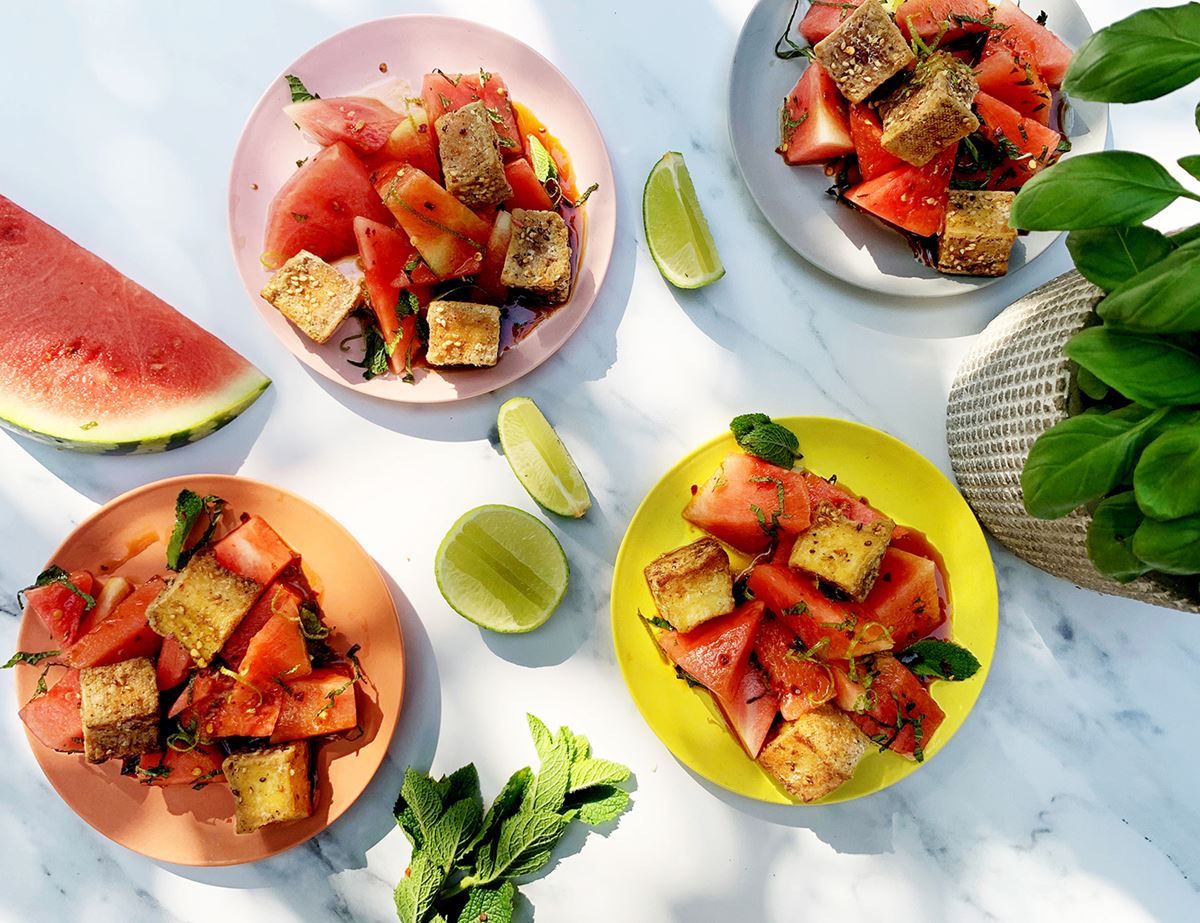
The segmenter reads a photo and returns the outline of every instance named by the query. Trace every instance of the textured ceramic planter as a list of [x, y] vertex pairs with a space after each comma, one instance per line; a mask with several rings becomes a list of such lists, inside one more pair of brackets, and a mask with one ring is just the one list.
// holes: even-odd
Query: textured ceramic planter
[[1120, 585], [1097, 572], [1086, 555], [1085, 538], [1090, 516], [1082, 508], [1059, 520], [1039, 520], [1028, 515], [1023, 506], [1020, 476], [1032, 444], [1040, 434], [1068, 415], [1073, 397], [1073, 364], [1063, 355], [1062, 346], [1082, 327], [1103, 292], [1073, 271], [1046, 284], [1007, 308], [987, 327], [960, 366], [950, 394], [947, 422], [948, 447], [953, 470], [962, 492], [988, 530], [1014, 553], [1037, 567], [1089, 589], [1185, 611], [1200, 612], [1193, 579], [1189, 584], [1155, 576]]

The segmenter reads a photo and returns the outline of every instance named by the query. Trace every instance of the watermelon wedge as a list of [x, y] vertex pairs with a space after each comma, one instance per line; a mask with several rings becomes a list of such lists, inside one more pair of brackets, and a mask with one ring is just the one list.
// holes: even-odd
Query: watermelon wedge
[[39, 441], [81, 451], [124, 454], [158, 451], [184, 446], [223, 427], [254, 402], [270, 382], [262, 373], [225, 344], [99, 258], [7, 198], [0, 196], [0, 425]]

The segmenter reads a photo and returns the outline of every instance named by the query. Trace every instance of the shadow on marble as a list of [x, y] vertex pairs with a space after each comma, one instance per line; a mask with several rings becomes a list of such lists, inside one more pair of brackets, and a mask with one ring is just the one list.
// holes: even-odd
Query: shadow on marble
[[104, 503], [138, 486], [181, 474], [200, 473], [236, 474], [258, 439], [272, 411], [276, 398], [275, 389], [271, 387], [250, 407], [237, 418], [215, 433], [195, 443], [165, 452], [141, 455], [117, 456], [93, 455], [58, 448], [6, 432], [7, 436], [63, 483], [97, 503]]
[[[349, 869], [364, 869], [367, 864], [366, 853], [396, 828], [392, 810], [407, 766], [430, 767], [435, 752], [441, 724], [441, 687], [437, 659], [427, 631], [407, 596], [391, 577], [381, 569], [399, 612], [405, 648], [405, 686], [403, 703], [397, 726], [383, 763], [361, 795], [339, 819], [314, 839], [282, 854], [261, 861], [228, 868], [198, 868], [155, 862], [164, 871], [198, 882], [229, 888], [279, 887], [302, 869], [306, 879], [311, 879], [314, 868], [320, 869], [323, 881], [315, 890], [328, 890], [329, 904], [336, 904], [337, 897], [328, 878]], [[281, 887], [279, 896], [288, 901], [295, 892], [297, 918], [310, 918], [314, 886], [308, 883], [298, 891]]]

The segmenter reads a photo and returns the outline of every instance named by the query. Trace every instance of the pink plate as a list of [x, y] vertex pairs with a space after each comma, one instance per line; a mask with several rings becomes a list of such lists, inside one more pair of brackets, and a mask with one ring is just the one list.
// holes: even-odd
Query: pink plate
[[399, 402], [431, 403], [461, 400], [490, 392], [516, 380], [549, 358], [579, 326], [595, 299], [611, 258], [616, 223], [615, 184], [606, 147], [595, 120], [577, 91], [554, 65], [528, 46], [503, 33], [466, 20], [432, 15], [403, 15], [364, 23], [330, 37], [301, 56], [283, 71], [300, 77], [311, 90], [325, 96], [356, 94], [382, 81], [401, 77], [419, 94], [421, 77], [434, 68], [469, 73], [482, 67], [502, 75], [516, 100], [526, 104], [565, 146], [582, 185], [598, 182], [599, 189], [584, 206], [583, 252], [570, 300], [513, 347], [503, 352], [495, 368], [474, 370], [417, 369], [415, 383], [409, 384], [390, 374], [368, 381], [346, 360], [359, 358], [358, 351], [342, 352], [337, 342], [352, 329], [348, 326], [322, 347], [311, 342], [257, 295], [271, 275], [259, 262], [268, 207], [276, 191], [295, 170], [295, 161], [313, 154], [318, 148], [302, 136], [281, 110], [291, 99], [282, 75], [272, 82], [248, 118], [233, 159], [229, 193], [229, 224], [235, 259], [246, 290], [267, 325], [294, 355], [324, 377], [361, 393]]

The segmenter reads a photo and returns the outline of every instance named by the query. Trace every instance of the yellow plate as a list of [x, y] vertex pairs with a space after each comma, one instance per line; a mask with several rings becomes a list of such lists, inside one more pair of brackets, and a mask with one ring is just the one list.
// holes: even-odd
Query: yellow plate
[[[925, 751], [927, 761], [937, 755], [965, 720], [981, 690], [992, 660], [998, 625], [998, 600], [994, 568], [983, 533], [964, 499], [935, 466], [907, 445], [877, 430], [847, 421], [813, 417], [790, 417], [777, 420], [798, 435], [805, 467], [827, 477], [835, 475], [898, 523], [922, 530], [945, 557], [953, 603], [953, 639], [973, 651], [983, 667], [967, 682], [935, 682], [930, 690], [947, 717]], [[676, 758], [701, 776], [737, 794], [772, 803], [799, 803], [769, 779], [746, 754], [727, 727], [719, 710], [706, 691], [691, 689], [677, 678], [637, 614], [653, 615], [656, 610], [642, 574], [645, 565], [662, 553], [693, 541], [702, 533], [680, 516], [694, 485], [702, 485], [736, 445], [729, 433], [698, 448], [672, 468], [647, 495], [632, 519], [617, 556], [612, 587], [612, 621], [615, 649], [626, 682], [643, 717]], [[862, 760], [853, 778], [818, 804], [846, 801], [883, 790], [921, 767], [893, 753], [871, 750]], [[748, 558], [731, 551], [735, 572]]]

